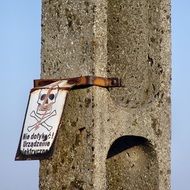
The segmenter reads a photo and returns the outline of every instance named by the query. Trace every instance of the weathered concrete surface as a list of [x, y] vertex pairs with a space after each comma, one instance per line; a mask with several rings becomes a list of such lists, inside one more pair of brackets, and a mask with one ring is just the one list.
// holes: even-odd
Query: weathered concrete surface
[[[79, 0], [43, 0], [42, 31], [42, 78], [63, 78], [84, 75], [92, 75], [114, 77], [120, 77], [126, 86], [125, 88], [104, 89], [96, 87], [72, 91], [69, 93], [63, 117], [55, 145], [55, 149], [52, 159], [41, 161], [40, 172], [40, 190], [70, 190], [79, 189], [89, 190], [93, 189], [98, 190], [115, 190], [119, 189], [134, 190], [170, 190], [170, 184], [170, 66], [170, 0], [164, 0]], [[115, 149], [117, 150], [115, 154], [110, 154]]]

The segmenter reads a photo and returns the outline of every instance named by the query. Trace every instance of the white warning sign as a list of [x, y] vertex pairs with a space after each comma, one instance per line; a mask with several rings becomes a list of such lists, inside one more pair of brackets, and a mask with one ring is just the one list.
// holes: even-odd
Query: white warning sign
[[[72, 87], [68, 85], [66, 80], [64, 81], [59, 81], [32, 91], [30, 95], [28, 106], [21, 136], [20, 143], [20, 152], [24, 155], [32, 155], [43, 154], [49, 151], [54, 141], [58, 128], [62, 114], [66, 98], [68, 90], [66, 89]], [[65, 87], [65, 91], [64, 88], [62, 88]]]

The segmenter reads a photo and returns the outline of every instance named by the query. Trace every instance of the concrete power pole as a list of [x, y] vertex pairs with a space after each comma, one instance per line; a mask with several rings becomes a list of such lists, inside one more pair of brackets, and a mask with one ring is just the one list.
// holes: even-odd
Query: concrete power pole
[[56, 78], [67, 78], [85, 75], [90, 75], [121, 78], [125, 87], [111, 88], [92, 87], [70, 91], [67, 100], [63, 116], [54, 147], [54, 153], [51, 159], [40, 161], [40, 190], [47, 190], [155, 190], [170, 190], [170, 184], [170, 57], [170, 0], [64, 0], [42, 0], [42, 72], [41, 77], [45, 79]]

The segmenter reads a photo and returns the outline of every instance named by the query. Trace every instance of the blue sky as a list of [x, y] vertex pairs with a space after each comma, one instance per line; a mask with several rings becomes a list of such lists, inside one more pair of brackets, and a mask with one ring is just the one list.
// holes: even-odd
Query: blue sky
[[[5, 190], [25, 190], [27, 185], [27, 190], [38, 190], [39, 161], [14, 162], [14, 158], [17, 147], [25, 111], [29, 91], [32, 86], [33, 79], [40, 78], [40, 38], [41, 0], [35, 0], [30, 1], [22, 0], [1, 0], [0, 11], [0, 70], [0, 76], [1, 88], [0, 99], [2, 103], [0, 114], [2, 131], [0, 141], [0, 189]], [[172, 68], [173, 72], [172, 89], [172, 190], [189, 190], [190, 164], [189, 165], [190, 155], [189, 140], [190, 128], [189, 121], [190, 115], [189, 104], [190, 85], [188, 85], [190, 80], [190, 65], [189, 61], [190, 51], [190, 1], [188, 0], [172, 0]]]
[[172, 55], [173, 69], [172, 92], [172, 186], [172, 190], [189, 190], [190, 164], [189, 165], [190, 157], [189, 139], [190, 129], [190, 124], [189, 120], [190, 116], [190, 101], [189, 97], [190, 93], [190, 84], [189, 86], [190, 78], [190, 57], [189, 59], [190, 53], [190, 16], [190, 0], [173, 0], [172, 17]]
[[16, 190], [14, 189], [25, 190], [27, 186], [27, 190], [38, 190], [39, 161], [23, 162], [15, 162], [14, 159], [17, 147], [27, 102], [29, 90], [32, 85], [33, 79], [40, 77], [40, 30], [41, 4], [40, 0], [33, 0], [29, 1], [23, 0], [1, 0], [0, 11], [0, 67], [0, 73], [1, 89], [0, 98], [2, 101], [0, 114], [1, 124], [0, 151], [0, 189], [5, 190]]

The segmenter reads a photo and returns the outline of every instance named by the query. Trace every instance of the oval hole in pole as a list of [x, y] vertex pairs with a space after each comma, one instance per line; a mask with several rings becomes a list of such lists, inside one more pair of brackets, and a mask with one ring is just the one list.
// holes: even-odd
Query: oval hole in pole
[[112, 190], [122, 189], [129, 190], [155, 190], [159, 189], [158, 184], [159, 177], [157, 157], [152, 145], [150, 143], [146, 138], [138, 136], [122, 136], [113, 142], [107, 154], [106, 167], [107, 189]]

